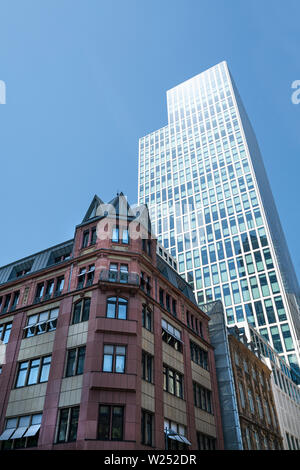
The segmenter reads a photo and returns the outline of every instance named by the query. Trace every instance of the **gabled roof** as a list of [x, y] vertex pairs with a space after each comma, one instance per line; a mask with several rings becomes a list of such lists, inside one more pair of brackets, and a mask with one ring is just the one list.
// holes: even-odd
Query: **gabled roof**
[[82, 223], [86, 222], [90, 219], [97, 217], [97, 210], [99, 206], [99, 205], [103, 204], [103, 201], [96, 195], [95, 195], [90, 205], [82, 222]]
[[136, 205], [130, 205], [128, 202], [126, 197], [123, 192], [119, 192], [112, 200], [105, 204], [96, 194], [94, 197], [90, 205], [82, 222], [78, 226], [89, 223], [90, 220], [96, 219], [100, 219], [104, 217], [114, 217], [121, 219], [137, 220], [140, 224], [146, 228], [149, 233], [151, 233], [151, 222], [148, 208], [146, 204]]

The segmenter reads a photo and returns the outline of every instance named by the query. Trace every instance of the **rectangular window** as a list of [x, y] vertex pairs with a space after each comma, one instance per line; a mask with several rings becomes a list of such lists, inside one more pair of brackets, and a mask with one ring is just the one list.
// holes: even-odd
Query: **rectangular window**
[[60, 410], [59, 414], [59, 418], [57, 436], [57, 443], [68, 442], [72, 442], [76, 441], [77, 436], [77, 432], [79, 412], [79, 406], [75, 406], [77, 407], [64, 408]]
[[22, 416], [13, 418], [7, 418], [6, 425], [4, 431], [0, 437], [0, 443], [2, 440], [2, 450], [8, 450], [28, 448], [37, 446], [42, 417], [42, 413], [38, 413], [38, 414]]
[[175, 349], [180, 352], [182, 352], [183, 346], [182, 348], [181, 334], [180, 330], [179, 330], [163, 319], [162, 318], [161, 324], [162, 322], [162, 340], [166, 343], [173, 347]]
[[15, 388], [18, 388], [48, 381], [49, 374], [51, 362], [51, 356], [46, 356], [41, 358], [33, 359], [19, 363], [19, 367], [17, 375], [16, 383]]
[[89, 238], [89, 230], [85, 231], [84, 230], [82, 241], [82, 248], [84, 248], [88, 246]]
[[5, 344], [7, 344], [9, 340], [11, 330], [12, 326], [12, 322], [7, 323], [1, 324], [0, 325], [0, 341], [1, 341]]
[[54, 309], [45, 311], [38, 314], [32, 315], [28, 317], [26, 326], [24, 329], [24, 337], [26, 338], [52, 331], [56, 329], [58, 313], [60, 309], [56, 308]]
[[10, 309], [11, 311], [15, 310], [17, 306], [19, 301], [20, 293], [19, 291], [18, 291], [13, 294], [13, 299]]
[[273, 327], [271, 327], [270, 330], [272, 338], [273, 344], [274, 349], [278, 352], [281, 353], [283, 352], [283, 349], [279, 333], [277, 325]]
[[125, 244], [129, 244], [129, 233], [128, 229], [123, 229], [122, 234], [122, 243]]
[[102, 367], [103, 372], [108, 372], [123, 373], [125, 372], [126, 346], [108, 345], [104, 345], [103, 364], [103, 369]]
[[194, 405], [199, 408], [210, 413], [212, 413], [212, 396], [211, 391], [207, 389], [195, 382], [193, 382], [193, 383]]
[[153, 383], [153, 356], [148, 353], [144, 351], [142, 351], [142, 379], [150, 383]]
[[99, 408], [98, 433], [98, 440], [112, 440], [119, 441], [123, 440], [123, 429], [124, 411], [124, 407], [122, 406], [101, 405]]
[[84, 298], [86, 299], [82, 299], [74, 304], [73, 313], [72, 324], [81, 323], [79, 322], [87, 321], [89, 318], [90, 304], [90, 298]]
[[191, 355], [191, 360], [203, 368], [207, 370], [208, 370], [208, 352], [204, 350], [199, 346], [195, 343], [191, 341], [190, 343]]
[[115, 227], [112, 232], [112, 242], [118, 243], [119, 241], [119, 228], [117, 227]]
[[142, 326], [148, 330], [148, 331], [152, 331], [152, 313], [150, 309], [145, 305], [143, 305], [142, 314]]
[[85, 346], [81, 346], [81, 347], [68, 350], [67, 356], [66, 377], [69, 377], [77, 375], [83, 374], [84, 367], [85, 353], [86, 348]]
[[95, 226], [93, 229], [92, 227], [91, 236], [91, 243], [89, 244], [94, 245], [95, 245], [97, 240], [97, 230]]
[[87, 272], [86, 279], [86, 283], [85, 287], [91, 286], [93, 284], [95, 271], [95, 267], [94, 265], [90, 265]]
[[165, 391], [166, 391], [178, 397], [183, 399], [183, 375], [165, 365], [163, 367], [164, 385], [163, 387]]
[[62, 292], [64, 287], [64, 276], [62, 276], [57, 278], [56, 283], [55, 294], [54, 292], [55, 297], [59, 296]]
[[216, 448], [216, 440], [215, 438], [204, 434], [200, 432], [197, 432], [197, 437], [198, 449], [201, 450], [215, 450]]
[[160, 288], [159, 291], [159, 298], [160, 304], [163, 308], [164, 306], [164, 293], [163, 289]]
[[153, 430], [154, 418], [153, 414], [148, 411], [142, 410], [141, 423], [141, 443], [145, 445], [146, 446], [153, 446]]
[[282, 326], [281, 324], [281, 329], [285, 345], [286, 351], [290, 351], [294, 349], [293, 343], [290, 331], [289, 325], [287, 324], [283, 324]]

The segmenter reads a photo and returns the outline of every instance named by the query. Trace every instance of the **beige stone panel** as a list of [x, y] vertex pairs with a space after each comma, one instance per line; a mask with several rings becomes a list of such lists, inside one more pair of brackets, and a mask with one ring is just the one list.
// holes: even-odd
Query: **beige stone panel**
[[155, 411], [155, 389], [154, 385], [149, 383], [145, 381], [142, 381], [141, 394], [141, 407], [145, 409], [154, 413]]
[[[95, 263], [97, 261], [97, 257], [93, 256], [95, 257], [92, 257], [77, 264], [78, 267], [84, 266], [84, 267], [90, 264], [91, 263]], [[93, 251], [94, 251], [94, 249], [90, 249]]]
[[[73, 305], [79, 300], [83, 298], [82, 295], [83, 294], [78, 294], [73, 297]], [[90, 298], [92, 297], [92, 293], [91, 291], [84, 293], [84, 298]]]
[[87, 340], [88, 326], [88, 321], [84, 321], [86, 322], [82, 322], [72, 325], [70, 325], [68, 333], [67, 344], [67, 348], [71, 348], [80, 345], [86, 344]]
[[211, 384], [210, 373], [192, 361], [191, 360], [192, 374], [192, 380], [196, 382], [206, 388], [210, 390], [212, 389]]
[[209, 435], [213, 437], [216, 437], [216, 429], [214, 415], [212, 415], [198, 408], [195, 408], [195, 420], [196, 430]]
[[184, 369], [183, 354], [177, 351], [169, 345], [164, 342], [162, 342], [163, 359], [163, 363], [164, 363], [170, 367], [183, 374], [184, 374]]
[[194, 343], [204, 350], [207, 351], [208, 351], [208, 348], [205, 343], [201, 342], [201, 340], [192, 336], [189, 335], [189, 339]]
[[50, 354], [52, 353], [55, 333], [55, 331], [45, 333], [28, 338], [24, 338], [21, 342], [18, 358], [18, 361], [21, 361]]
[[130, 262], [131, 260], [131, 258], [122, 256], [121, 256], [110, 255], [106, 257], [109, 259], [122, 261], [126, 261]]
[[170, 318], [164, 314], [162, 314], [162, 319], [163, 319], [170, 324], [175, 328], [181, 332], [182, 331], [180, 327], [176, 321], [174, 321]]
[[164, 391], [164, 418], [169, 419], [178, 423], [185, 425], [187, 425], [186, 406], [185, 401], [174, 396]]
[[7, 323], [12, 322], [14, 318], [14, 316], [9, 316], [11, 317], [7, 317], [0, 320], [0, 325]]
[[59, 308], [60, 304], [60, 301], [57, 301], [47, 305], [39, 305], [39, 306], [29, 310], [27, 313], [27, 317], [32, 315], [44, 312], [55, 309], [55, 308]]
[[62, 381], [60, 397], [59, 402], [59, 407], [70, 406], [80, 403], [81, 396], [82, 386], [83, 375], [78, 375], [78, 376], [63, 378]]
[[14, 416], [22, 414], [39, 412], [43, 410], [45, 397], [46, 393], [47, 383], [43, 383], [17, 389], [13, 389], [10, 394], [6, 414], [6, 416]]
[[142, 330], [142, 349], [152, 355], [154, 355], [155, 351], [154, 340], [154, 335], [150, 332], [144, 328]]

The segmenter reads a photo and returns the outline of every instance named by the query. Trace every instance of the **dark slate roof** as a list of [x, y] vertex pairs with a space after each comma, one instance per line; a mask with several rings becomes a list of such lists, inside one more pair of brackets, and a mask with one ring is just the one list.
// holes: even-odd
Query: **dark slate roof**
[[[73, 249], [74, 239], [59, 244], [27, 257], [9, 264], [0, 268], [0, 286], [15, 279], [18, 271], [26, 270], [28, 275], [46, 268], [55, 264], [55, 258], [68, 254], [71, 254]], [[151, 229], [151, 224], [147, 205], [143, 204], [132, 209], [128, 203], [126, 196], [121, 192], [106, 205], [96, 194], [94, 197], [82, 222], [79, 226], [88, 223], [93, 219], [97, 220], [106, 216], [106, 209], [109, 210], [109, 206], [113, 206], [117, 215], [121, 217], [126, 217], [134, 219], [139, 217], [140, 222]], [[157, 266], [162, 275], [177, 288], [191, 301], [198, 307], [192, 288], [161, 256], [157, 255]]]
[[175, 271], [161, 256], [157, 255], [157, 267], [163, 276], [177, 288], [192, 302], [198, 307], [198, 306], [193, 290], [189, 284], [184, 280], [182, 276]]
[[18, 271], [29, 270], [27, 273], [28, 275], [46, 268], [54, 264], [54, 259], [60, 256], [72, 253], [73, 247], [73, 240], [69, 240], [69, 241], [56, 245], [40, 252], [27, 257], [9, 264], [0, 268], [0, 285], [4, 284], [15, 279]]

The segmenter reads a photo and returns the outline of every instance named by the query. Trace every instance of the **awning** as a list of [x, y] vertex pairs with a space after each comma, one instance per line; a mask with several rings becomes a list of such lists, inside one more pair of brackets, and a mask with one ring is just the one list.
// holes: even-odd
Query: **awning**
[[176, 440], [179, 442], [183, 443], [187, 445], [191, 445], [191, 443], [186, 437], [171, 430], [171, 432], [170, 433], [165, 431], [167, 435], [167, 437], [171, 439]]
[[11, 435], [10, 439], [17, 439], [23, 437], [24, 434], [28, 428], [28, 426], [24, 426], [26, 427], [20, 427], [16, 429], [13, 435]]
[[0, 440], [8, 440], [12, 434], [13, 434], [16, 429], [17, 428], [11, 428], [4, 430], [4, 431], [0, 436]]
[[34, 424], [36, 425], [31, 425], [26, 432], [23, 437], [26, 437], [35, 436], [39, 430], [41, 426], [41, 424]]

